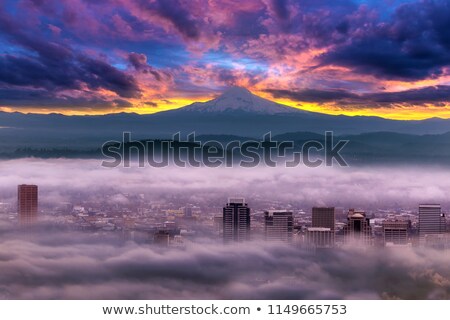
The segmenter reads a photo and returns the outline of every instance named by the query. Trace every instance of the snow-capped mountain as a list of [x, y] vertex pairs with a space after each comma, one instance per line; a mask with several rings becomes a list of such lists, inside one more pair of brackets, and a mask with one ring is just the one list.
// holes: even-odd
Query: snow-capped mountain
[[276, 103], [253, 94], [247, 89], [240, 87], [231, 87], [215, 99], [205, 102], [196, 102], [178, 110], [200, 112], [220, 113], [234, 111], [241, 111], [259, 114], [269, 114], [296, 113], [304, 113], [306, 112], [295, 108]]
[[143, 139], [156, 138], [171, 139], [175, 133], [188, 134], [194, 132], [198, 135], [233, 135], [243, 137], [260, 138], [269, 131], [274, 135], [296, 132], [310, 132], [323, 135], [325, 131], [332, 131], [337, 135], [359, 134], [373, 132], [391, 132], [411, 134], [442, 134], [450, 131], [450, 119], [431, 119], [415, 121], [404, 121], [362, 116], [351, 117], [341, 115], [337, 116], [305, 111], [275, 103], [257, 96], [245, 89], [233, 87], [216, 98], [203, 103], [198, 102], [182, 108], [144, 115], [124, 113], [94, 116], [66, 116], [58, 114], [29, 114], [0, 112], [0, 147], [0, 157], [1, 151], [27, 147], [64, 148], [70, 146], [97, 147], [110, 140], [121, 141], [124, 132], [132, 132], [133, 139]]

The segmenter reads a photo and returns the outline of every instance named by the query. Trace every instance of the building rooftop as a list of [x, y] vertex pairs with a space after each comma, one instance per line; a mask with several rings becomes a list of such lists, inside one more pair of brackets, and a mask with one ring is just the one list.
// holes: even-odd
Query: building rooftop
[[309, 231], [317, 231], [321, 232], [330, 231], [332, 230], [330, 228], [320, 227], [311, 227], [306, 229]]
[[280, 214], [292, 214], [292, 212], [288, 210], [268, 210], [265, 212], [268, 212], [269, 216], [272, 216], [277, 213]]
[[245, 204], [245, 198], [241, 197], [231, 197], [229, 198], [228, 199], [228, 203], [231, 204]]

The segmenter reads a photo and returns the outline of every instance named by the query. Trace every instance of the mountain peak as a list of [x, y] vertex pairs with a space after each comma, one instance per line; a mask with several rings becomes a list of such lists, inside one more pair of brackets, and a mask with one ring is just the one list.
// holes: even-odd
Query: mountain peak
[[232, 86], [225, 90], [220, 96], [223, 97], [230, 97], [228, 96], [235, 97], [250, 97], [252, 94], [249, 90], [243, 87], [236, 86]]
[[303, 112], [303, 111], [290, 107], [276, 103], [253, 94], [246, 88], [234, 86], [229, 88], [216, 98], [206, 102], [197, 102], [183, 108], [181, 110], [187, 111], [204, 112], [216, 113], [231, 112], [238, 112], [238, 111], [251, 113], [264, 114], [274, 114], [298, 112]]

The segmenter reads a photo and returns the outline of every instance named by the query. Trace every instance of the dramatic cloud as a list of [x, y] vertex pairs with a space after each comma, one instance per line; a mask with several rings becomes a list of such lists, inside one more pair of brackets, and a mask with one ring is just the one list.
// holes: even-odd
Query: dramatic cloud
[[185, 9], [181, 6], [181, 1], [175, 0], [171, 1], [157, 0], [158, 6], [158, 13], [164, 18], [171, 22], [174, 26], [181, 34], [187, 38], [194, 39], [194, 40], [198, 38], [200, 32], [196, 24], [195, 20], [190, 17], [190, 13]]
[[146, 55], [132, 52], [128, 56], [129, 61], [131, 65], [135, 68], [135, 70], [139, 71], [145, 74], [150, 74], [159, 82], [166, 81], [170, 81], [174, 80], [171, 78], [173, 78], [171, 74], [167, 72], [162, 72], [158, 71], [152, 67], [147, 63], [147, 59]]
[[120, 71], [101, 59], [92, 58], [62, 43], [55, 43], [39, 37], [29, 35], [18, 29], [18, 25], [3, 15], [0, 19], [0, 24], [4, 26], [7, 32], [7, 36], [14, 42], [30, 51], [28, 55], [19, 54], [15, 55], [7, 54], [0, 56], [1, 69], [0, 74], [0, 84], [16, 86], [26, 86], [45, 89], [49, 91], [68, 90], [82, 90], [86, 87], [91, 90], [104, 89], [111, 90], [123, 98], [139, 97], [140, 89], [132, 76]]
[[308, 89], [296, 91], [284, 90], [268, 89], [265, 91], [269, 93], [275, 98], [284, 97], [299, 101], [316, 102], [322, 102], [333, 101], [351, 98], [358, 98], [358, 96], [349, 92], [345, 90], [326, 90]]
[[351, 34], [351, 40], [323, 55], [321, 59], [325, 64], [336, 64], [353, 68], [363, 74], [372, 74], [381, 78], [422, 79], [429, 77], [436, 77], [442, 75], [443, 67], [448, 65], [450, 55], [449, 46], [450, 41], [446, 30], [450, 27], [450, 23], [447, 18], [450, 14], [450, 6], [448, 2], [439, 0], [404, 4], [396, 8], [391, 22], [379, 22], [370, 27], [365, 27], [357, 33]]
[[[58, 111], [66, 113], [99, 113], [123, 111], [151, 113], [183, 106], [199, 100], [203, 101], [213, 97], [230, 85], [244, 86], [256, 93], [267, 95], [269, 91], [281, 102], [297, 107], [297, 101], [302, 101], [301, 107], [307, 110], [355, 115], [376, 115], [402, 119], [430, 118], [434, 116], [449, 117], [450, 107], [441, 89], [449, 84], [450, 38], [448, 34], [450, 9], [448, 1], [396, 1], [387, 6], [383, 2], [333, 1], [249, 0], [244, 4], [230, 1], [214, 2], [205, 0], [191, 1], [146, 1], [136, 0], [108, 2], [82, 1], [4, 1], [0, 8], [0, 43], [3, 49], [0, 59], [0, 90], [22, 90], [25, 99], [0, 100], [0, 107], [9, 111], [17, 110], [43, 112]], [[68, 104], [56, 105], [61, 96], [75, 98]], [[35, 103], [28, 101], [37, 89], [47, 92], [36, 96]], [[91, 108], [85, 106], [84, 101], [94, 101]], [[127, 100], [121, 105], [114, 104], [117, 99]], [[418, 96], [425, 90], [426, 99]], [[147, 105], [145, 101], [151, 101], [157, 105]], [[431, 87], [441, 88], [434, 92]], [[359, 105], [352, 109], [348, 105]]]
[[328, 102], [339, 102], [343, 105], [363, 104], [370, 103], [374, 106], [378, 104], [385, 105], [404, 103], [410, 103], [419, 105], [426, 103], [448, 102], [450, 95], [450, 86], [440, 85], [441, 86], [427, 87], [396, 92], [384, 92], [376, 93], [356, 94], [346, 90], [324, 90], [308, 89], [295, 91], [293, 90], [282, 90], [270, 89], [264, 90], [276, 98], [288, 98], [296, 101], [309, 102], [317, 102], [321, 103]]
[[94, 111], [102, 111], [109, 112], [113, 110], [120, 111], [127, 107], [131, 107], [131, 103], [121, 98], [106, 100], [94, 94], [90, 95], [87, 94], [79, 97], [75, 97], [62, 93], [55, 95], [43, 89], [26, 89], [19, 88], [15, 89], [0, 89], [0, 94], [2, 98], [2, 101], [10, 106], [20, 106], [38, 109], [44, 109], [51, 111], [55, 108], [68, 111], [72, 110], [75, 105], [78, 110], [87, 112], [88, 113]]

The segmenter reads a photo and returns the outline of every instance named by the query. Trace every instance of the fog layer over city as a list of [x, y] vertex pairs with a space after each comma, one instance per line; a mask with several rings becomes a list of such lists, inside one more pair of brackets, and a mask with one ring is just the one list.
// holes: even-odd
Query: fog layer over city
[[[359, 247], [348, 244], [343, 247], [317, 251], [300, 248], [293, 244], [276, 244], [257, 240], [236, 244], [222, 244], [222, 237], [206, 237], [201, 233], [181, 247], [166, 247], [109, 236], [98, 236], [96, 232], [77, 231], [52, 225], [48, 220], [30, 231], [19, 228], [5, 213], [0, 222], [0, 299], [25, 299], [361, 299], [396, 298], [405, 299], [450, 298], [450, 252], [416, 247]], [[305, 208], [315, 205], [386, 208], [395, 207], [416, 207], [424, 201], [449, 205], [450, 173], [438, 168], [301, 168], [216, 169], [210, 168], [122, 168], [108, 169], [100, 166], [100, 160], [48, 160], [26, 159], [0, 162], [0, 202], [14, 203], [17, 196], [17, 185], [23, 183], [38, 184], [40, 213], [48, 206], [62, 202], [73, 202], [74, 198], [100, 198], [109, 193], [108, 201], [123, 203], [130, 201], [124, 193], [144, 194], [146, 198], [163, 201], [168, 198], [193, 203], [208, 202], [219, 208], [225, 204], [228, 196], [245, 196], [251, 208], [256, 207], [259, 201], [270, 199], [283, 203], [294, 203]]]
[[347, 248], [319, 253], [306, 252], [292, 246], [263, 243], [248, 243], [244, 245], [198, 244], [181, 249], [161, 248], [129, 242], [120, 246], [105, 242], [90, 242], [83, 240], [82, 235], [74, 233], [67, 234], [53, 233], [34, 238], [22, 239], [3, 239], [0, 248], [0, 294], [2, 298], [39, 299], [347, 299], [401, 298], [405, 299], [450, 298], [450, 256], [434, 250], [403, 248], [384, 250], [374, 248], [361, 251], [357, 249]]
[[15, 201], [17, 184], [30, 183], [39, 185], [40, 204], [70, 201], [70, 193], [79, 193], [95, 197], [104, 192], [117, 191], [118, 196], [110, 201], [127, 201], [118, 195], [123, 192], [142, 194], [156, 200], [169, 197], [182, 196], [188, 201], [219, 201], [217, 205], [224, 205], [227, 197], [237, 195], [246, 197], [250, 205], [258, 198], [294, 202], [307, 206], [318, 205], [366, 208], [370, 206], [382, 208], [393, 206], [407, 206], [416, 208], [419, 203], [440, 203], [445, 206], [450, 203], [450, 171], [443, 168], [429, 166], [407, 167], [328, 167], [310, 168], [306, 167], [288, 168], [281, 167], [241, 168], [186, 168], [172, 167], [168, 168], [138, 167], [125, 168], [119, 167], [110, 169], [102, 167], [100, 160], [84, 160], [78, 159], [60, 160], [21, 159], [0, 162], [0, 199], [4, 201]]

